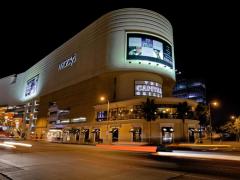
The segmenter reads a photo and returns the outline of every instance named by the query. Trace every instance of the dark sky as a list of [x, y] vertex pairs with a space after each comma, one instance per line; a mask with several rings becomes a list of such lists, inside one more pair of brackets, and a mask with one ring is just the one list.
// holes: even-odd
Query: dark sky
[[221, 101], [221, 106], [217, 111], [219, 118], [224, 118], [233, 113], [239, 113], [239, 86], [240, 78], [238, 65], [239, 57], [239, 22], [240, 12], [237, 4], [230, 1], [213, 3], [201, 1], [174, 3], [174, 1], [132, 0], [105, 0], [100, 1], [86, 1], [85, 4], [77, 4], [70, 1], [63, 2], [57, 1], [53, 3], [45, 3], [42, 1], [35, 1], [31, 3], [24, 3], [22, 2], [18, 4], [11, 2], [7, 4], [1, 4], [0, 8], [1, 36], [1, 56], [0, 77], [22, 72], [26, 70], [62, 44], [92, 22], [102, 15], [112, 10], [127, 7], [135, 7], [153, 10], [165, 16], [172, 24], [174, 32], [175, 54], [176, 68], [182, 71], [184, 77], [191, 78], [200, 78], [206, 81], [208, 100], [217, 99]]

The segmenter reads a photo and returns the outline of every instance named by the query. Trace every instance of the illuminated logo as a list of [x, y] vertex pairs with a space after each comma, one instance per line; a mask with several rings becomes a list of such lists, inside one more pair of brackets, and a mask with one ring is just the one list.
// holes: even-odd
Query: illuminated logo
[[158, 82], [148, 81], [135, 81], [135, 95], [138, 96], [149, 96], [158, 97], [162, 97], [162, 88], [161, 84], [157, 83]]
[[75, 53], [73, 56], [72, 54], [72, 56], [65, 60], [60, 64], [59, 63], [58, 70], [60, 71], [68, 67], [74, 66], [73, 65], [76, 61], [77, 60], [76, 55]]

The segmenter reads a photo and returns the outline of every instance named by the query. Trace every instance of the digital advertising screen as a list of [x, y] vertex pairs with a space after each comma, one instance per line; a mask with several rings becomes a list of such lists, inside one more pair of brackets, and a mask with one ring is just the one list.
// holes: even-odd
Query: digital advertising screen
[[26, 89], [25, 90], [25, 97], [32, 96], [36, 94], [37, 92], [38, 83], [39, 75], [37, 75], [27, 81]]
[[149, 96], [158, 97], [162, 97], [162, 85], [159, 83], [151, 81], [135, 81], [135, 96]]
[[173, 67], [172, 52], [172, 48], [170, 44], [163, 40], [159, 38], [153, 36], [142, 34], [138, 34], [128, 33], [127, 36], [127, 60], [140, 60], [151, 61], [169, 66], [171, 68]]

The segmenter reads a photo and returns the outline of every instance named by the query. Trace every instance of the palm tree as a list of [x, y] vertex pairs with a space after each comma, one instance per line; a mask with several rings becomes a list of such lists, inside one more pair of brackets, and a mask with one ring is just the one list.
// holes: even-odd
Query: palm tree
[[149, 127], [149, 144], [151, 144], [151, 121], [155, 120], [157, 118], [156, 113], [157, 106], [154, 101], [154, 99], [151, 99], [151, 101], [148, 97], [147, 100], [147, 101], [142, 103], [142, 111], [144, 115], [144, 118], [148, 121]]
[[202, 103], [198, 103], [197, 108], [196, 106], [195, 113], [196, 117], [199, 121], [200, 128], [199, 135], [200, 142], [202, 142], [202, 126], [206, 125], [206, 122], [208, 118], [208, 107]]
[[188, 104], [187, 102], [182, 102], [184, 103], [179, 103], [177, 106], [177, 110], [178, 118], [182, 119], [183, 125], [182, 131], [183, 137], [183, 141], [185, 141], [185, 137], [184, 128], [185, 120], [188, 116], [188, 115], [191, 111], [190, 112], [191, 108]]

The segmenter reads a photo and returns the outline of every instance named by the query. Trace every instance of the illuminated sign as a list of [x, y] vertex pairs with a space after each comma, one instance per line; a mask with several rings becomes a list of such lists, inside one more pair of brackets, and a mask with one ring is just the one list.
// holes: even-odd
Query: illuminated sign
[[56, 120], [56, 124], [64, 124], [75, 123], [86, 122], [86, 117], [80, 117], [76, 118], [70, 119]]
[[58, 70], [60, 71], [68, 67], [74, 66], [73, 65], [76, 61], [77, 60], [76, 55], [75, 53], [74, 55], [73, 55], [65, 60], [61, 63], [58, 65]]
[[60, 120], [60, 122], [61, 124], [70, 123], [70, 120], [68, 119], [62, 119], [64, 120]]
[[71, 122], [74, 123], [82, 122], [86, 122], [86, 117], [81, 117], [77, 118], [71, 119]]
[[149, 96], [158, 97], [162, 97], [162, 85], [156, 82], [150, 81], [135, 81], [135, 96]]
[[127, 36], [127, 60], [136, 60], [151, 61], [168, 66], [171, 68], [173, 67], [172, 52], [172, 48], [170, 44], [163, 40], [154, 36], [147, 35], [143, 34], [128, 33]]
[[37, 75], [29, 80], [28, 79], [25, 91], [25, 97], [30, 96], [32, 96], [36, 94], [37, 93], [37, 89], [38, 85], [39, 74]]

